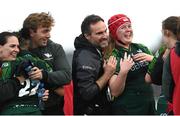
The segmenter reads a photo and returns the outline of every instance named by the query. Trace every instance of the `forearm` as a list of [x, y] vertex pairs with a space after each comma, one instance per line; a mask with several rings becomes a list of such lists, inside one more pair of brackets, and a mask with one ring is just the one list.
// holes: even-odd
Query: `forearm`
[[162, 80], [163, 66], [164, 62], [162, 58], [163, 57], [159, 57], [156, 62], [154, 66], [154, 68], [150, 74], [152, 81], [153, 84], [162, 85]]
[[58, 88], [54, 90], [56, 94], [58, 94], [60, 96], [64, 96], [64, 88], [62, 87], [58, 87]]
[[58, 70], [60, 71], [47, 72], [47, 79], [44, 79], [44, 81], [46, 81], [51, 84], [58, 86], [62, 86], [67, 84], [70, 83], [71, 79], [72, 79], [71, 76], [71, 72], [67, 70]]
[[110, 74], [106, 73], [104, 73], [96, 82], [100, 89], [101, 90], [106, 86], [111, 76]]
[[126, 81], [127, 73], [123, 73], [121, 72], [117, 75], [113, 75], [110, 80], [109, 85], [111, 92], [112, 95], [116, 97], [120, 95], [124, 90]]

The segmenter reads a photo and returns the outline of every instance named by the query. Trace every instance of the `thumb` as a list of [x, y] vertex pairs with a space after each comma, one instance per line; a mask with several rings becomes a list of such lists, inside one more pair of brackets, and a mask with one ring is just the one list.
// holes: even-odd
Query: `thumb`
[[106, 66], [106, 62], [108, 61], [104, 60], [103, 68], [104, 67], [105, 69]]

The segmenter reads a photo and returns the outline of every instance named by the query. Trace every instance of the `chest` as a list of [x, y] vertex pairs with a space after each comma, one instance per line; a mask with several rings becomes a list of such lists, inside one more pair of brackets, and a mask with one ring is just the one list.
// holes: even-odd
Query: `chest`
[[[135, 47], [131, 47], [131, 49], [121, 49], [117, 51], [119, 52], [116, 52], [116, 57], [118, 61], [117, 66], [118, 71], [120, 71], [120, 67], [119, 63], [120, 65], [120, 61], [121, 57], [123, 60], [124, 56], [125, 52], [126, 52], [128, 56], [129, 54], [132, 59], [133, 57], [133, 56], [139, 53], [145, 53], [145, 51], [143, 49]], [[128, 74], [129, 75], [136, 75], [140, 73], [141, 72], [142, 72], [146, 71], [149, 64], [149, 62], [145, 61], [141, 62], [143, 61], [134, 61], [134, 64], [131, 68]]]
[[39, 50], [35, 50], [31, 51], [32, 53], [41, 59], [45, 61], [52, 67], [54, 64], [53, 65], [55, 57], [55, 56], [53, 52], [51, 50], [47, 49], [37, 49]]

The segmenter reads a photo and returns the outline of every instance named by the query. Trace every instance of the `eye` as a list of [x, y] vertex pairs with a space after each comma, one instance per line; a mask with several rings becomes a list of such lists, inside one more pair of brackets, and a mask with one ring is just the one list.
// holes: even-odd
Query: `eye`
[[129, 25], [128, 24], [128, 28], [131, 28], [133, 26]]
[[15, 47], [19, 48], [19, 45], [11, 44], [10, 47], [13, 48], [17, 48]]

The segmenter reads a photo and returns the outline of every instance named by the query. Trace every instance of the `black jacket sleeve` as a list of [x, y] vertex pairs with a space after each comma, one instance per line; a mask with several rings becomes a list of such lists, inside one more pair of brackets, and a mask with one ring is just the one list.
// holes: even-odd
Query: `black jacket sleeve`
[[158, 85], [162, 85], [162, 80], [163, 66], [164, 62], [162, 58], [162, 56], [159, 56], [156, 61], [155, 66], [154, 64], [154, 69], [152, 71], [150, 75], [152, 80], [152, 83]]
[[74, 67], [73, 70], [77, 72], [75, 72], [75, 79], [77, 83], [73, 83], [77, 86], [80, 96], [81, 97], [85, 100], [92, 100], [100, 91], [100, 90], [97, 84], [96, 85], [96, 81], [99, 77], [99, 68], [100, 64], [97, 58], [96, 60], [95, 58], [91, 53], [86, 51], [82, 51], [77, 57], [75, 61], [76, 63], [75, 69]]
[[174, 87], [174, 83], [173, 78], [171, 73], [170, 62], [170, 57], [169, 55], [165, 61], [163, 69], [162, 82], [162, 91], [165, 96], [167, 100], [171, 102], [172, 100], [173, 91]]
[[54, 47], [53, 52], [54, 52], [53, 55], [53, 65], [52, 63], [53, 68], [53, 72], [47, 72], [48, 78], [49, 83], [52, 83], [58, 86], [62, 86], [66, 84], [70, 83], [71, 79], [72, 79], [71, 76], [71, 68], [67, 60], [66, 55], [61, 45], [58, 44], [54, 44], [53, 49]]
[[20, 90], [21, 86], [19, 80], [16, 78], [12, 78], [14, 79], [8, 79], [4, 81], [2, 80], [0, 80], [0, 104], [2, 104], [2, 103], [7, 101], [8, 100], [9, 100], [17, 95], [19, 90]]

